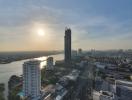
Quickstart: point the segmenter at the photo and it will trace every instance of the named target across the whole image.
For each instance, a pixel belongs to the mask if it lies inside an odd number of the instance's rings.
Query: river
[[[24,62],[30,60],[28,59],[25,60],[17,61],[11,63],[5,64],[0,64],[0,83],[4,83],[5,85],[5,96],[6,100],[7,100],[8,90],[8,82],[9,78],[13,75],[19,75],[17,76],[22,75],[22,65]],[[49,55],[54,58],[54,61],[58,60],[62,60],[64,58],[64,54],[59,54],[55,55]],[[47,57],[47,56],[43,56],[38,58],[37,59],[45,60]],[[45,63],[47,62],[43,62],[43,65],[47,64]]]

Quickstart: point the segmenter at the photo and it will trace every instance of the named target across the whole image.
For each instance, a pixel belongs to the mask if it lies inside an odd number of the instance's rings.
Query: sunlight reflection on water
[[[46,61],[47,57],[40,57],[38,58],[34,58],[41,61],[42,61],[40,65],[40,67],[41,69],[45,67],[46,65]]]

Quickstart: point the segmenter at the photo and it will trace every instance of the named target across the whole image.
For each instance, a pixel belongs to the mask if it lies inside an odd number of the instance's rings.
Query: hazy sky
[[[7,51],[40,50],[62,50],[64,46],[63,47],[64,41],[64,32],[66,25],[72,29],[72,45],[74,49],[80,48],[87,49],[121,49],[119,48],[128,49],[128,48],[132,49],[132,0],[0,0],[0,51]],[[43,36],[38,35],[39,28],[45,32],[45,35]]]

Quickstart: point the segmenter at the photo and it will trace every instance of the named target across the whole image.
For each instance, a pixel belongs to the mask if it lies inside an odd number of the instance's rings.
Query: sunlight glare
[[[38,29],[37,33],[38,33],[39,36],[44,36],[45,34],[44,30],[42,29]]]

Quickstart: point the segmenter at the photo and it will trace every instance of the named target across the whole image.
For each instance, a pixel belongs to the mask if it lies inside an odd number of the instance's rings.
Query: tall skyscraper
[[[71,29],[70,28],[66,28],[65,30],[65,34],[64,38],[65,42],[65,62],[68,63],[71,61]]]
[[[24,96],[26,97],[30,97],[31,100],[38,100],[40,96],[41,86],[41,75],[40,64],[41,62],[37,60],[32,60],[30,61],[24,62],[23,67],[23,88]]]

